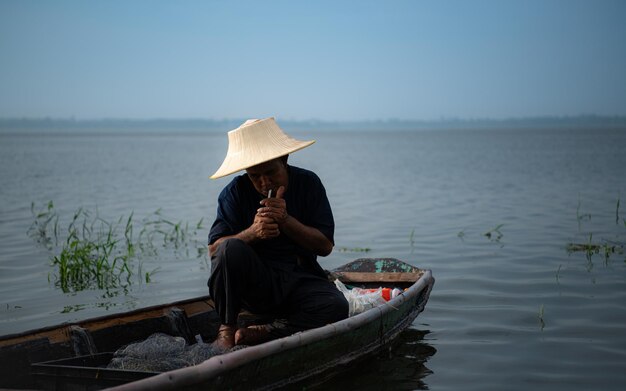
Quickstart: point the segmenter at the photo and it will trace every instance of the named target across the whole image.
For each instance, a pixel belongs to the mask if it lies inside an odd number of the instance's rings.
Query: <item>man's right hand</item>
[[[278,237],[280,234],[279,226],[274,219],[270,217],[262,216],[258,213],[257,213],[251,226],[238,234],[229,236],[221,237],[212,244],[209,245],[209,254],[215,254],[218,246],[221,242],[229,238],[237,238],[242,240],[248,244],[257,240],[266,240]]]
[[[272,239],[279,236],[280,234],[279,226],[273,218],[261,216],[262,215],[257,214],[252,225],[248,229],[249,233],[256,239],[263,240]]]

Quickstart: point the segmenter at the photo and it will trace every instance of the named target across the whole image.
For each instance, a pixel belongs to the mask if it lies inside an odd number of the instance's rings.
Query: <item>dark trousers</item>
[[[222,323],[228,325],[236,325],[239,312],[244,309],[257,314],[272,314],[274,319],[270,328],[272,334],[278,338],[295,332],[318,327],[347,318],[348,314],[348,303],[343,295],[332,282],[304,270],[297,266],[287,268],[275,267],[260,259],[250,246],[237,239],[228,239],[221,243],[212,258],[212,271],[208,283],[209,289]]]

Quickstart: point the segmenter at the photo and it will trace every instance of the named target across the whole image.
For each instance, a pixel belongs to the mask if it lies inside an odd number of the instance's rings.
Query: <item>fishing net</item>
[[[184,338],[171,336],[161,333],[155,333],[143,341],[130,344],[117,350],[114,354],[113,358],[107,367],[111,369],[118,369],[138,371],[157,372],[163,372],[198,364],[208,359],[213,356],[223,353],[211,347],[211,345],[203,342],[197,337],[198,341],[194,344],[188,345]]]

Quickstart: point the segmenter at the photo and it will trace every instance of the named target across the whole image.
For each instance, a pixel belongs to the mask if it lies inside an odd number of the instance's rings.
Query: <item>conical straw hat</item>
[[[228,150],[225,158],[221,166],[210,178],[216,179],[294,152],[314,144],[315,140],[307,141],[300,141],[292,138],[283,132],[273,117],[265,119],[250,119],[237,128],[228,132]]]

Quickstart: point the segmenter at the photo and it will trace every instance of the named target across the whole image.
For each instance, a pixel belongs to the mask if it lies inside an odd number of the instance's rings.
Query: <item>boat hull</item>
[[[188,389],[218,390],[223,389],[274,389],[300,382],[320,382],[352,363],[373,354],[390,345],[401,332],[410,326],[425,306],[435,281],[430,271],[416,268],[403,262],[391,259],[362,259],[350,263],[331,272],[332,276],[355,286],[372,287],[391,284],[404,289],[403,293],[385,304],[338,322],[258,345],[215,356],[197,365],[162,373],[157,373],[108,369],[98,362],[124,344],[146,338],[154,332],[183,336],[190,342],[195,334],[200,334],[205,341],[215,337],[219,322],[209,297],[82,322],[78,324],[40,330],[22,335],[22,344],[13,345],[14,350],[31,355],[21,361],[27,361],[29,372],[27,378],[19,384],[2,385],[17,387],[42,387],[48,389],[98,389],[112,387],[119,390]],[[40,349],[31,349],[36,344],[48,346],[51,358],[44,358]],[[7,339],[0,340],[0,357],[7,355]],[[59,340],[53,344],[54,335]],[[40,355],[33,359],[37,350]]]

